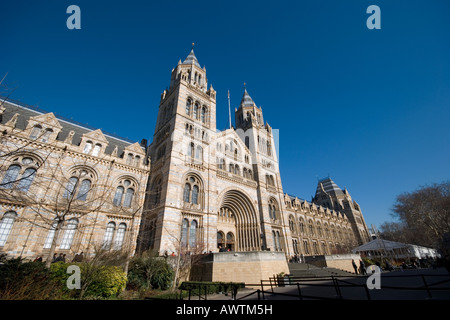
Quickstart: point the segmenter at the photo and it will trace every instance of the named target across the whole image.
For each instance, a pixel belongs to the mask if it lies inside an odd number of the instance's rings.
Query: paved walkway
[[[408,300],[425,300],[429,299],[438,300],[450,300],[450,274],[443,268],[436,269],[418,269],[401,271],[385,272],[381,273],[380,282],[380,289],[367,289],[366,283],[368,276],[340,277],[336,278],[338,286],[335,286],[332,279],[315,278],[303,279],[300,284],[300,290],[304,300],[329,299],[368,300]],[[264,294],[260,291],[259,299],[270,300],[299,300],[299,288],[296,284],[280,287],[273,287],[273,294],[270,286],[265,287]],[[237,295],[237,299],[244,300],[258,300],[257,289],[246,288],[239,291]],[[207,296],[207,300],[232,300],[231,295],[216,294]]]

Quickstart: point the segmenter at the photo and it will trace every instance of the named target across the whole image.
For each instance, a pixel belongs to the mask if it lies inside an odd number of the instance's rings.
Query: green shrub
[[[130,264],[128,272],[128,279],[127,288],[131,290],[141,290],[154,289],[167,290],[170,286],[173,280],[174,275],[174,271],[164,258],[150,255],[145,255],[133,258]]]
[[[87,263],[72,263],[56,262],[51,265],[51,270],[55,278],[59,280],[64,285],[66,294],[76,298],[110,298],[115,297],[123,291],[127,282],[127,278],[125,272],[120,267],[114,266],[100,266]],[[81,285],[81,289],[68,289],[66,285],[67,279],[72,275],[67,273],[67,268],[71,265],[77,265],[80,267]]]
[[[44,263],[40,262],[33,262],[25,261],[20,258],[6,259],[3,257],[0,267],[0,299],[9,300],[49,300],[62,299],[64,296],[64,288],[58,280],[53,275],[48,268],[46,268]]]

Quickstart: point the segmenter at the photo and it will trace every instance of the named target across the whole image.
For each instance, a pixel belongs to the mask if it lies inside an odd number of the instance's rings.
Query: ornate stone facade
[[[349,252],[350,248],[369,240],[367,229],[358,206],[348,196],[337,199],[341,206],[325,206],[319,193],[311,203],[288,195],[283,192],[272,128],[264,122],[263,113],[245,89],[240,105],[235,110],[235,127],[219,132],[216,128],[216,92],[208,84],[205,67],[201,67],[193,51],[173,69],[169,88],[162,93],[153,141],[149,148],[149,153],[152,160],[148,189],[149,194],[139,239],[139,250],[153,249],[161,252],[214,252],[222,248],[238,251],[258,251],[262,250],[283,251],[287,256],[298,255],[330,254],[340,252]],[[352,211],[345,211],[346,205],[352,206]],[[335,194],[326,194],[328,199]]]
[[[170,87],[162,93],[152,144],[135,143],[25,105],[4,101],[0,111],[1,148],[0,197],[0,250],[11,255],[30,257],[48,254],[53,243],[53,249],[71,256],[78,252],[92,253],[96,247],[101,246],[108,249],[155,250],[161,253],[216,252],[221,248],[236,251],[281,251],[287,256],[329,254],[347,252],[352,248],[369,240],[369,234],[358,204],[352,200],[347,190],[342,191],[330,178],[319,181],[315,197],[309,202],[284,193],[282,186],[272,127],[264,120],[262,109],[256,105],[245,89],[239,106],[235,110],[235,128],[217,132],[216,123],[216,92],[208,82],[205,67],[201,67],[193,51],[172,70]]]
[[[134,252],[141,217],[149,166],[144,146],[105,134],[100,130],[93,129],[44,111],[18,103],[3,101],[0,113],[1,148],[0,153],[1,168],[0,176],[0,251],[9,255],[30,258],[41,256],[46,259],[50,251],[65,254],[69,262],[76,253],[91,254],[100,247],[107,249],[125,249]]]

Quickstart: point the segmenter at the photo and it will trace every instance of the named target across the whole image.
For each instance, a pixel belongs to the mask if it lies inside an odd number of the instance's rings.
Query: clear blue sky
[[[151,142],[161,93],[169,84],[170,72],[180,59],[185,59],[195,41],[195,52],[202,66],[206,66],[208,79],[217,91],[217,128],[226,129],[228,118],[227,89],[231,92],[232,109],[238,106],[243,92],[243,82],[257,105],[263,108],[265,120],[280,133],[279,157],[284,191],[309,201],[314,194],[318,179],[329,175],[341,188],[347,187],[351,195],[361,206],[368,225],[391,220],[391,208],[398,194],[414,190],[421,186],[450,179],[450,133],[450,2],[446,0],[397,1],[367,0],[311,1],[95,1],[78,0],[18,1],[0,2],[1,28],[0,75],[7,74],[7,86],[16,88],[11,97],[20,101],[137,141],[146,138]],[[68,30],[66,8],[72,3],[81,7],[81,30]],[[373,3],[381,8],[381,30],[368,30],[366,8]]]

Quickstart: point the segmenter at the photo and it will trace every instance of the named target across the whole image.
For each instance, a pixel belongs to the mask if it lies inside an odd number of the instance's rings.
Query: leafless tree
[[[397,197],[396,202],[393,207],[393,217],[396,218],[397,222],[386,223],[381,226],[382,236],[387,239],[420,245],[424,246],[439,247],[445,233],[450,232],[450,181],[440,183],[436,183],[428,186],[421,187],[414,191],[401,194]]]

